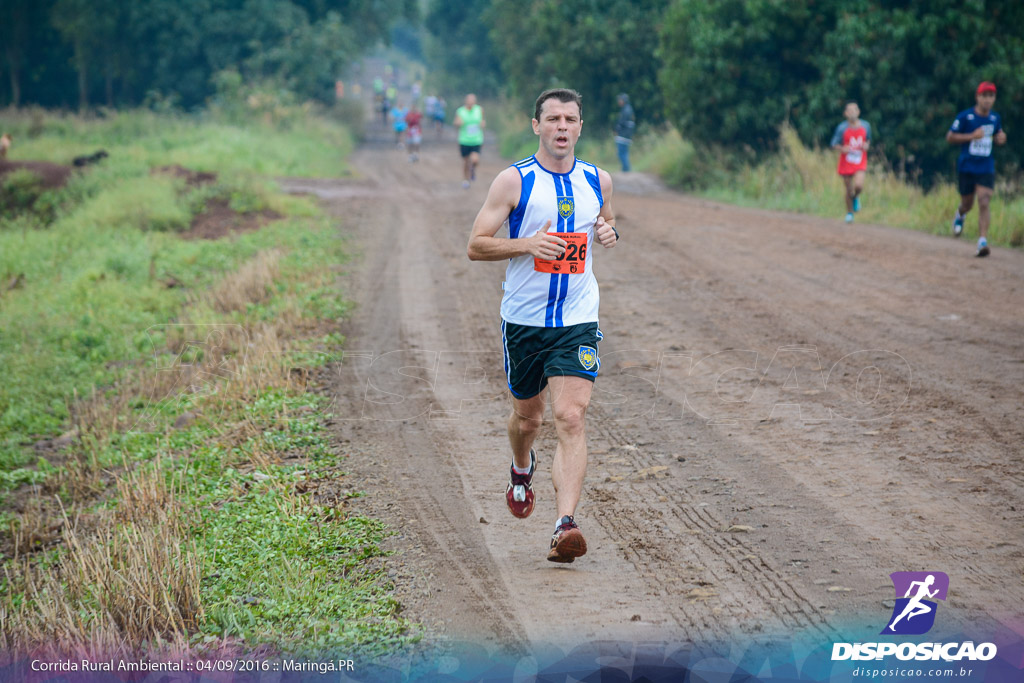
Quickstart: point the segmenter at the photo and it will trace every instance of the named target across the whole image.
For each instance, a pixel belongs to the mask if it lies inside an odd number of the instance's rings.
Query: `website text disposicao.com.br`
[[[919,679],[928,678],[950,679],[957,678],[971,679],[974,670],[969,667],[958,667],[926,669],[907,667],[880,668],[858,667],[852,671],[852,676],[856,678],[869,679],[879,679],[893,677],[897,677],[901,680],[911,678]]]

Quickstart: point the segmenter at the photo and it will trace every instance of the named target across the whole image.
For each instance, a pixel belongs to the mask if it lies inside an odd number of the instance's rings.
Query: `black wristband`
[[[619,241],[620,237],[619,234],[614,226],[611,226],[616,237],[616,241]]]

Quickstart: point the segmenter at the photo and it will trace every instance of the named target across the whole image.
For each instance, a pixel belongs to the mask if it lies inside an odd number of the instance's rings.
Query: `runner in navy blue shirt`
[[[960,113],[945,136],[949,144],[959,144],[961,148],[957,163],[959,192],[961,196],[961,202],[953,220],[953,235],[959,237],[963,230],[964,218],[973,205],[976,195],[979,209],[979,237],[977,256],[986,257],[990,252],[987,242],[987,234],[990,221],[990,202],[995,182],[995,165],[992,153],[993,143],[1001,145],[1006,143],[1006,134],[1002,127],[1001,117],[992,110],[996,97],[996,85],[986,81],[978,85],[976,92],[976,105]]]

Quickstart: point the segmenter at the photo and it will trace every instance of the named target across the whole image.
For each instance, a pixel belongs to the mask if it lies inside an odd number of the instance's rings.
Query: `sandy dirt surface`
[[[556,438],[549,422],[538,439],[537,509],[527,521],[511,517],[503,500],[510,456],[504,424],[510,409],[503,370],[498,311],[505,263],[471,263],[466,256],[468,233],[491,180],[505,165],[489,147],[472,189],[462,190],[456,145],[429,141],[418,164],[384,142],[365,144],[353,157],[357,179],[283,182],[290,191],[316,193],[335,216],[354,257],[340,285],[357,306],[346,326],[345,357],[332,366],[330,390],[337,397],[333,423],[355,486],[367,493],[353,503],[395,528],[386,565],[407,617],[425,625],[427,641],[468,640],[516,654],[550,641],[566,647],[591,640],[679,643],[795,635],[830,641],[859,623],[882,630],[894,599],[891,571],[942,570],[950,576],[950,593],[932,635],[998,627],[1021,615],[1024,593],[1024,253],[997,248],[989,259],[975,259],[972,243],[873,225],[843,225],[837,180],[837,220],[731,207],[664,190],[648,176],[613,174],[621,244],[594,254],[601,289],[602,365],[588,419],[589,467],[578,515],[591,551],[570,566],[545,561],[555,513],[549,473]]]

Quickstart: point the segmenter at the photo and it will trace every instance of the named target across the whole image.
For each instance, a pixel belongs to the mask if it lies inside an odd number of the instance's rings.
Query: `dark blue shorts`
[[[958,182],[959,192],[961,196],[974,195],[977,186],[982,186],[994,190],[995,178],[995,173],[986,173],[982,174],[967,172],[958,172]]]
[[[586,323],[565,327],[535,327],[503,322],[504,364],[508,384],[513,396],[519,399],[533,398],[543,390],[551,376],[576,376],[595,381],[600,367],[598,343],[603,337],[596,322]]]

